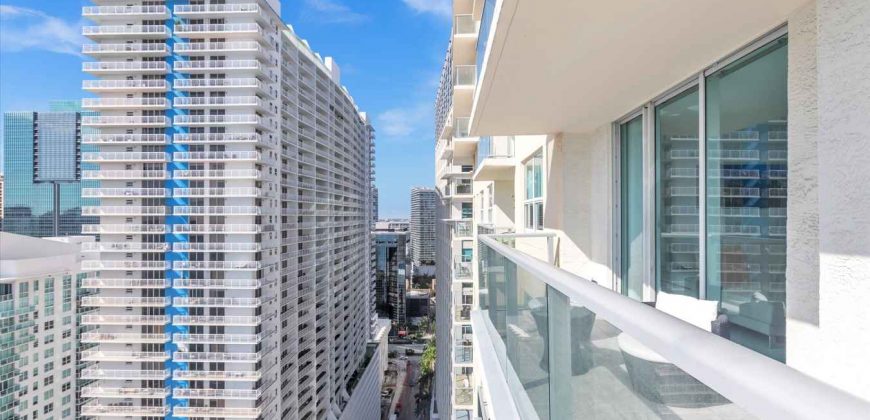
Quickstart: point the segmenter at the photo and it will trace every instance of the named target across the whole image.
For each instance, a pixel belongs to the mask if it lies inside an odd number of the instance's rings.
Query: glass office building
[[[80,162],[81,153],[91,146],[81,144],[83,130],[80,124],[82,113],[77,110],[77,102],[59,101],[51,104],[49,112],[10,112],[4,114],[4,158],[5,178],[3,231],[35,237],[62,236],[81,234],[81,225],[97,222],[95,218],[82,215],[82,206],[99,204],[97,199],[83,199],[81,193],[82,186],[81,173],[89,164]]]
[[[409,238],[407,232],[383,232],[375,231],[374,236],[374,241],[376,252],[375,304],[380,317],[389,317],[395,325],[400,326],[406,324],[405,299],[406,285],[408,278],[408,272],[409,266],[407,248]]]

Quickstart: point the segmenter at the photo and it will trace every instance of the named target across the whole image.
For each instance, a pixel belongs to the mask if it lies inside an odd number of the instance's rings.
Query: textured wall
[[[870,243],[870,195],[866,181],[870,176],[870,74],[870,3],[865,0],[819,0],[797,11],[790,21],[791,52],[789,97],[790,117],[790,154],[789,217],[796,217],[789,220],[788,290],[789,298],[788,363],[797,369],[866,398],[870,398],[870,364],[866,361],[870,342]],[[817,192],[818,228],[814,228],[811,208],[814,188]],[[818,257],[810,255],[817,240]],[[810,155],[814,145],[817,153],[816,163]],[[811,174],[814,164],[817,169],[815,180]],[[817,307],[812,303],[818,294]]]

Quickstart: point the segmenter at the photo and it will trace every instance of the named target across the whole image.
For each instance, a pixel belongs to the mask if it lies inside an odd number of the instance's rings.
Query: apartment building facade
[[[479,141],[468,132],[477,75],[477,48],[480,23],[485,2],[481,0],[463,0],[454,2],[454,20],[450,41],[443,65],[435,106],[436,144],[435,148],[436,188],[435,236],[436,286],[436,343],[438,350],[436,366],[434,399],[439,418],[472,419],[477,410],[473,387],[474,379],[471,321],[470,314],[474,298],[473,275],[474,249],[472,224],[475,209],[473,200],[472,179],[475,164],[474,147]]]
[[[83,16],[95,23],[82,29],[91,41],[82,52],[96,60],[83,63],[83,70],[96,78],[84,81],[83,89],[97,96],[83,100],[83,106],[100,114],[82,119],[82,125],[101,130],[82,142],[100,148],[82,159],[99,167],[82,175],[100,185],[82,192],[101,201],[86,211],[100,217],[99,224],[85,226],[82,233],[100,236],[88,249],[100,256],[87,266],[102,273],[85,284],[98,292],[81,303],[97,310],[81,320],[99,329],[82,342],[94,347],[81,379],[93,382],[82,389],[83,415],[104,418],[339,418],[350,398],[350,381],[363,362],[374,319],[370,302],[371,156],[373,129],[342,84],[337,63],[316,53],[281,20],[279,1],[134,1],[124,5],[102,2],[83,8]]]
[[[2,382],[0,397],[0,417],[26,420],[76,418],[77,368],[80,356],[77,343],[79,323],[77,317],[78,284],[88,278],[88,273],[82,271],[80,250],[78,245],[8,233],[0,233],[0,326],[1,345],[0,350],[0,367]]]
[[[3,194],[5,199],[0,203],[4,208],[0,218],[4,218],[3,231],[27,236],[42,237],[80,235],[82,225],[94,223],[97,217],[82,213],[82,207],[97,204],[96,198],[82,197],[81,188],[95,184],[81,179],[82,171],[93,169],[94,165],[80,161],[82,154],[95,151],[95,147],[82,142],[84,136],[92,135],[94,130],[81,125],[82,117],[94,114],[90,112],[82,112],[77,101],[51,101],[47,112],[33,111],[4,113],[4,161],[6,190]]]
[[[411,215],[409,224],[412,260],[415,265],[432,264],[435,260],[435,233],[437,206],[437,194],[435,190],[431,188],[414,187],[411,191]]]
[[[869,66],[870,5],[863,1],[787,0],[764,2],[679,2],[658,8],[562,1],[528,8],[513,0],[493,0],[474,8],[477,75],[470,102],[469,145],[440,139],[435,159],[466,150],[477,159],[471,169],[474,227],[471,312],[473,415],[482,418],[692,417],[859,418],[870,410],[867,364],[859,351],[870,344],[870,333],[859,320],[867,317],[867,295],[865,253],[866,186],[847,180],[867,172],[864,160],[845,150],[867,143],[870,79],[860,70]],[[470,418],[456,407],[438,399],[440,417]],[[454,331],[439,330],[439,344],[449,345]],[[451,231],[441,228],[438,241],[448,245]],[[454,29],[452,60],[456,60],[457,43]],[[438,384],[438,393],[450,392],[451,386]],[[455,1],[455,14],[469,12]]]

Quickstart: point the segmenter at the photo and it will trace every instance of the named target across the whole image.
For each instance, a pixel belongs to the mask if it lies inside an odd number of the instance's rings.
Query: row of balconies
[[[162,152],[89,152],[81,154],[83,162],[128,162],[132,161],[145,162],[166,162],[170,159],[168,153]],[[176,161],[185,161],[189,162],[204,161],[257,161],[261,160],[262,156],[260,152],[252,151],[213,151],[209,152],[173,152],[173,159]]]
[[[166,398],[169,394],[168,388],[135,388],[131,387],[113,388],[98,386],[86,386],[81,389],[81,397],[90,398],[102,397],[107,398],[150,398],[159,399]]]
[[[82,333],[81,340],[85,343],[144,343],[156,344],[168,342],[170,338],[169,334],[143,333],[113,333],[91,332]]]
[[[247,290],[259,288],[262,284],[260,280],[256,279],[177,279],[173,281],[173,287],[184,289],[213,289],[217,290],[224,289],[240,289]]]
[[[221,362],[256,363],[260,361],[261,357],[260,353],[223,352],[175,352],[171,360],[178,362]]]
[[[169,283],[166,279],[131,279],[123,278],[87,278],[82,280],[82,288],[89,288],[112,289],[162,289],[168,287]]]
[[[169,408],[162,406],[144,406],[122,405],[110,405],[86,404],[81,407],[81,414],[84,416],[90,416],[99,417],[101,416],[116,417],[120,416],[125,417],[139,416],[154,417],[162,417],[169,414]]]

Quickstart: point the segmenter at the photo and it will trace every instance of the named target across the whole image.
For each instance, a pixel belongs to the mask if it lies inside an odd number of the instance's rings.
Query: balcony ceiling
[[[585,132],[617,119],[638,106],[785,22],[789,14],[807,0],[644,0],[624,1],[602,0],[558,0],[543,2],[528,0],[503,0],[502,9],[495,12],[490,49],[475,97],[471,135],[513,135],[570,132]]]

